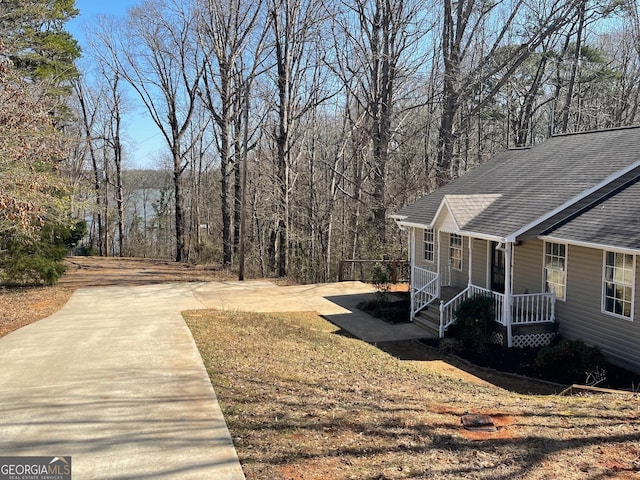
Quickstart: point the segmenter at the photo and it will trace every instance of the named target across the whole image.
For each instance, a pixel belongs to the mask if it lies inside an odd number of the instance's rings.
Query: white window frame
[[[451,266],[454,270],[461,271],[463,270],[463,249],[464,241],[462,235],[453,233],[449,233],[449,259]],[[459,252],[459,263],[459,267],[453,262],[458,260],[458,259],[454,257],[454,252]],[[459,238],[459,245],[456,243]],[[456,241],[454,246],[454,239],[457,240]]]
[[[633,321],[634,317],[635,301],[635,288],[636,266],[636,255],[613,250],[604,250],[603,255],[602,297],[602,302],[601,307],[604,314],[628,321]],[[611,284],[616,287],[630,288],[629,312],[629,316],[612,311],[607,309],[607,300],[611,299],[615,302],[615,297],[607,296],[607,284]],[[614,264],[609,266],[608,259],[608,254],[627,256],[631,257],[631,265],[630,270],[625,269],[626,263],[624,263],[621,270],[622,278],[621,280],[613,278],[608,281],[608,267],[614,268],[612,275],[614,277],[619,276],[616,273],[616,261],[614,256]],[[623,302],[627,303],[624,297]]]
[[[433,263],[435,262],[435,233],[433,229],[423,229],[423,257],[426,262]],[[430,254],[430,258],[429,258],[428,254]]]
[[[562,290],[562,295],[559,295],[558,288],[554,288],[556,299],[564,301],[566,300],[567,285],[568,255],[568,245],[563,243],[547,241],[545,241],[543,248],[543,288],[545,292],[550,292],[550,286],[561,286]],[[563,259],[563,269],[548,267],[548,258],[555,259],[553,258]],[[551,253],[548,253],[547,246],[554,246],[552,245],[558,246],[558,250],[562,246],[564,250],[564,255],[560,255],[559,252],[554,253],[553,248]],[[562,284],[557,280],[559,275],[562,275]],[[552,281],[548,280],[551,273]]]

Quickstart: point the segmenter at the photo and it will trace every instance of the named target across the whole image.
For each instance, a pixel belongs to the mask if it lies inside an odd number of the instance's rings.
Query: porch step
[[[432,305],[419,312],[414,318],[413,322],[437,336],[439,335],[439,307]]]
[[[447,286],[445,287],[441,287],[440,298],[434,304],[440,305],[440,300],[446,304],[447,303],[456,296],[461,293],[464,289],[463,287],[451,286]]]
[[[446,303],[455,297],[464,290],[464,288],[455,286],[440,287],[440,297],[423,309],[413,318],[413,322],[432,333],[439,336],[440,315],[440,305],[441,301]]]

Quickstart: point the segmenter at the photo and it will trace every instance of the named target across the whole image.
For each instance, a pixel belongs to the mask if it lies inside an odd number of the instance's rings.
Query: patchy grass
[[[267,315],[195,310],[184,314],[201,352],[248,479],[400,479],[417,478],[450,479],[532,479],[555,478],[569,479],[636,478],[640,477],[640,398],[620,395],[569,397],[519,395],[458,374],[456,369],[433,368],[430,361],[404,361],[347,335],[313,313]],[[460,417],[468,412],[490,414],[499,428],[496,433],[474,433],[461,429]]]

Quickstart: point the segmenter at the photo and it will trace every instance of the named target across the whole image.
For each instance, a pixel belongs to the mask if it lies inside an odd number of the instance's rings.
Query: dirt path
[[[60,286],[73,288],[116,285],[120,286],[152,284],[179,281],[210,281],[231,280],[236,278],[234,273],[230,271],[217,269],[212,266],[207,266],[179,263],[167,260],[107,257],[69,257],[66,262],[67,271],[59,283]]]

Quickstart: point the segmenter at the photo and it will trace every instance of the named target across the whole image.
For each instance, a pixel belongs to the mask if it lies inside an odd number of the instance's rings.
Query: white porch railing
[[[512,324],[525,324],[555,322],[555,304],[556,298],[554,292],[550,293],[527,294],[517,295],[513,295],[512,312]]]
[[[411,285],[411,318],[413,318],[418,312],[438,298],[440,294],[439,285],[439,277],[437,272],[429,268],[413,266],[412,270]]]
[[[555,295],[551,293],[539,293],[535,294],[512,295],[511,314],[511,323],[520,325],[553,322],[555,321]],[[494,307],[495,321],[506,327],[505,311],[504,306],[505,298],[504,294],[473,285],[470,285],[447,303],[441,302],[440,307],[440,316],[439,335],[443,338],[445,330],[455,322],[455,312],[462,302],[469,298],[481,295],[487,295],[492,297],[494,301]]]

